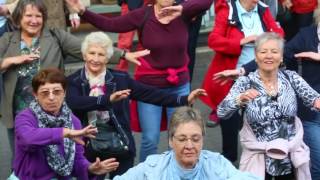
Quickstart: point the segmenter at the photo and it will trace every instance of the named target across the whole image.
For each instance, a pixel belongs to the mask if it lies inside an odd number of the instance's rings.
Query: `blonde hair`
[[[113,56],[114,51],[113,47],[113,43],[112,41],[108,35],[100,31],[98,32],[93,32],[87,35],[83,41],[81,46],[81,50],[82,54],[85,54],[87,51],[90,45],[95,44],[97,44],[104,48],[106,52],[108,60],[109,59]]]

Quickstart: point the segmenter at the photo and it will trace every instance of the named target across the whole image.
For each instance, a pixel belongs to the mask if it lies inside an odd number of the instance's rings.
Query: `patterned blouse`
[[[31,85],[32,79],[38,72],[40,68],[40,59],[36,59],[29,63],[25,63],[18,65],[18,79],[15,90],[14,97],[13,111],[14,115],[16,115],[21,111],[27,107],[28,107],[30,103],[34,98],[32,94],[32,87]],[[27,55],[32,53],[35,54],[40,55],[40,47],[39,38],[33,38],[31,47],[27,47],[29,46],[22,40],[21,39],[20,45],[20,49],[21,55]]]
[[[244,112],[250,126],[258,141],[262,142],[266,141],[268,142],[277,138],[282,138],[290,140],[294,137],[296,133],[294,123],[294,118],[297,112],[297,104],[296,93],[301,98],[306,106],[313,107],[314,102],[320,95],[307,84],[303,78],[299,76],[296,72],[285,70],[286,76],[283,71],[278,71],[278,92],[277,96],[270,96],[266,91],[260,78],[258,71],[252,72],[247,76],[240,77],[235,83],[226,97],[218,107],[217,115],[222,119],[227,119],[234,113],[241,108],[236,102],[236,98],[241,93],[251,88],[255,89],[259,92],[259,96],[247,103]],[[274,176],[290,174],[292,171],[292,165],[288,157],[282,160],[277,160],[266,156],[265,158],[266,166],[266,172]]]

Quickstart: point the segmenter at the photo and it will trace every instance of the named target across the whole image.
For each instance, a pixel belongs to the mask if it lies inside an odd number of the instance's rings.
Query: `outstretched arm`
[[[108,17],[98,14],[97,14],[86,9],[82,3],[78,0],[65,0],[70,7],[76,12],[80,14],[83,19],[84,20],[90,23],[99,29],[105,31],[121,33],[122,32],[126,32],[138,29],[141,24],[142,24],[145,11],[145,8],[143,7],[133,11],[131,11],[127,14],[122,16],[112,17]]]

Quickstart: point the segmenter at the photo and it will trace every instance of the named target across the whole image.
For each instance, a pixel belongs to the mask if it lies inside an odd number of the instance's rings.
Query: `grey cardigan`
[[[63,30],[57,29],[51,29],[51,30],[44,28],[40,37],[40,64],[41,68],[54,67],[63,68],[63,54],[73,56],[82,59],[81,48],[81,40],[78,38]],[[1,120],[7,128],[12,128],[14,124],[13,118],[13,98],[17,81],[18,66],[14,65],[9,67],[9,68],[2,72],[3,78],[4,89],[1,95],[0,113],[2,114]],[[0,65],[4,58],[18,56],[20,55],[20,47],[21,35],[20,31],[16,31],[12,32],[6,33],[0,38]],[[113,62],[119,60],[122,52],[117,50],[114,55],[110,61]]]

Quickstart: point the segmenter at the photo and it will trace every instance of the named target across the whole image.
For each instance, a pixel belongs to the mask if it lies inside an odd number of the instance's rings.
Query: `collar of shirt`
[[[253,13],[257,13],[258,9],[258,8],[257,4],[251,11],[246,11],[248,10],[244,9],[242,5],[241,5],[239,0],[236,1],[236,6],[238,13],[239,17],[241,15],[251,15]]]

